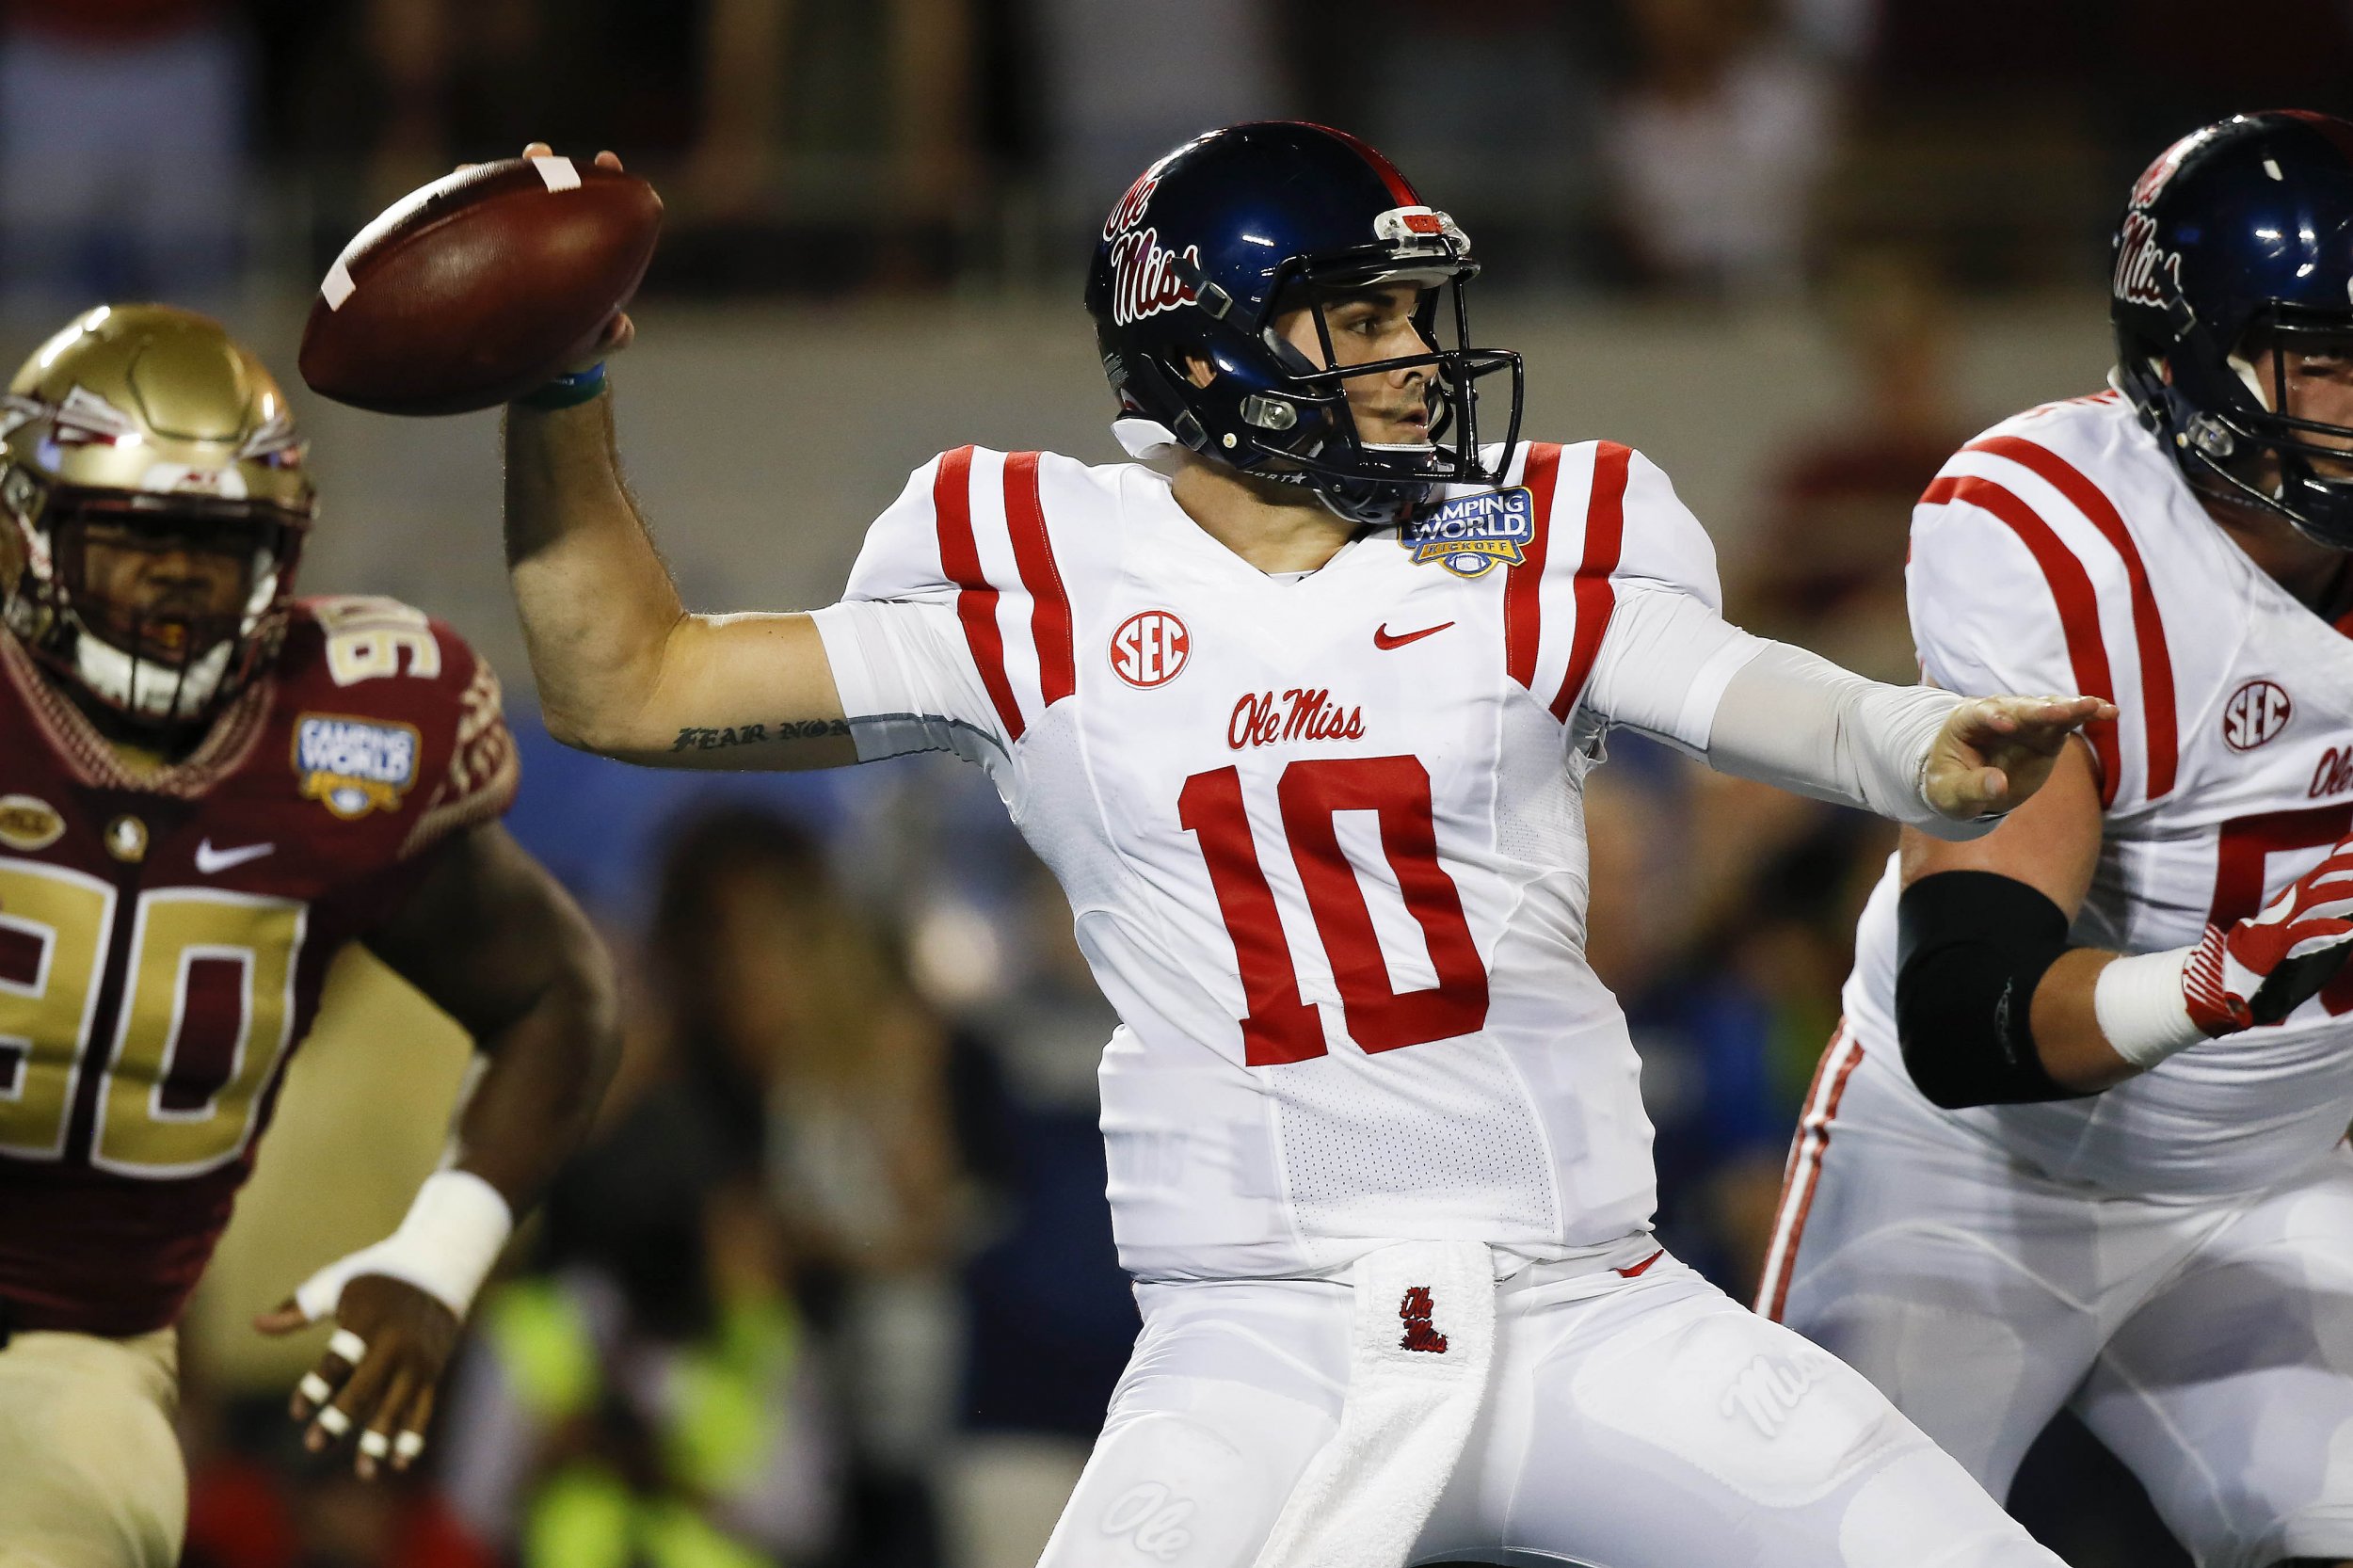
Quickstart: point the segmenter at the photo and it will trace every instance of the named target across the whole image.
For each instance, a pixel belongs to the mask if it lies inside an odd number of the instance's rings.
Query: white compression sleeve
[[[1685,592],[1649,587],[1624,594],[1614,610],[1588,698],[1609,722],[1639,728],[1701,757],[1715,769],[1818,798],[1857,806],[1948,840],[1967,840],[1990,831],[1995,820],[1959,824],[1933,810],[1922,789],[1928,749],[1960,697],[1931,687],[1897,687],[1870,680],[1800,648],[1760,638],[1726,622],[1709,606]]]
[[[1857,806],[1947,840],[1966,840],[1992,831],[1998,817],[1961,823],[1941,814],[1928,801],[1923,783],[1930,747],[1961,697],[1929,686],[1898,687],[1870,680],[1798,648],[1770,643],[1727,682],[1707,743],[1705,759],[1718,769],[1810,795]]]

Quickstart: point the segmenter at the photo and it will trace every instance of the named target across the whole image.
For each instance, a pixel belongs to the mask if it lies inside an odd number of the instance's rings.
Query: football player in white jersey
[[[2205,1568],[2353,1561],[2353,981],[2339,974],[2353,931],[2353,124],[2313,114],[2270,112],[2210,125],[2169,148],[2137,183],[2119,232],[2111,307],[2120,360],[2113,392],[2029,410],[1970,442],[1948,462],[1914,513],[1908,584],[1914,636],[1929,680],[1961,694],[2056,681],[2113,697],[2124,714],[2070,745],[2047,787],[1993,835],[1965,845],[1908,836],[1863,917],[1842,1026],[1824,1060],[1801,1127],[1759,1304],[1861,1368],[1998,1496],[2045,1422],[2071,1408],[2138,1475],[2169,1526]]]
[[[1516,356],[1461,345],[1469,242],[1369,147],[1319,126],[1261,123],[1209,134],[1140,177],[1102,229],[1087,295],[1133,462],[1093,468],[1057,456],[960,449],[925,463],[872,528],[842,601],[810,616],[685,615],[620,482],[600,368],[585,369],[519,404],[506,424],[509,561],[551,730],[576,746],[658,764],[787,768],[944,748],[980,763],[1069,896],[1092,969],[1123,1017],[1100,1071],[1115,1230],[1145,1319],[1133,1361],[1046,1560],[1077,1568],[1589,1560],[1616,1568],[2056,1563],[1857,1374],[1723,1297],[1650,1240],[1653,1176],[1636,1060],[1618,1008],[1586,966],[1581,783],[1610,724],[1633,726],[1727,767],[1967,839],[2039,784],[2074,728],[2112,709],[2091,698],[1992,698],[1881,686],[1722,622],[1710,543],[1656,467],[1621,445],[1518,442]],[[1502,440],[1481,444],[1474,381],[1509,386]]]

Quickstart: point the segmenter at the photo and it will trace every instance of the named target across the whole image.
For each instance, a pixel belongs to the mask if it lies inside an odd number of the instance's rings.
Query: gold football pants
[[[21,1332],[0,1349],[0,1568],[172,1568],[178,1561],[186,1514],[186,1474],[173,1424],[177,1406],[176,1330],[167,1329],[123,1341],[69,1333]]]

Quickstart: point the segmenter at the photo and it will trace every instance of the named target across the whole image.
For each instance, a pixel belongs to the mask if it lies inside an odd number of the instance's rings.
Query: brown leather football
[[[380,215],[352,240],[325,277],[306,326],[297,364],[305,382],[326,397],[371,410],[406,415],[451,414],[496,406],[542,384],[592,346],[605,324],[633,296],[659,237],[662,204],[649,184],[634,176],[561,156],[502,160],[461,169],[410,194]]]

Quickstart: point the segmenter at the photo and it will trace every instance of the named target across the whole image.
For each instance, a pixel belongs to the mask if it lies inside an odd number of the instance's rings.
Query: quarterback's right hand
[[[562,367],[567,374],[585,370],[626,349],[634,340],[633,323],[626,312],[616,312],[595,344],[576,361]],[[597,166],[619,171],[623,165],[616,153],[607,150],[597,153],[594,161]],[[520,155],[526,158],[553,155],[551,144],[536,141],[527,145]]]
[[[2189,953],[2181,977],[2185,999],[2191,1019],[2209,1039],[2280,1020],[2328,984],[2353,954],[2353,840],[2343,840],[2316,866],[2299,877],[2256,915],[2226,927],[2213,925]]]

